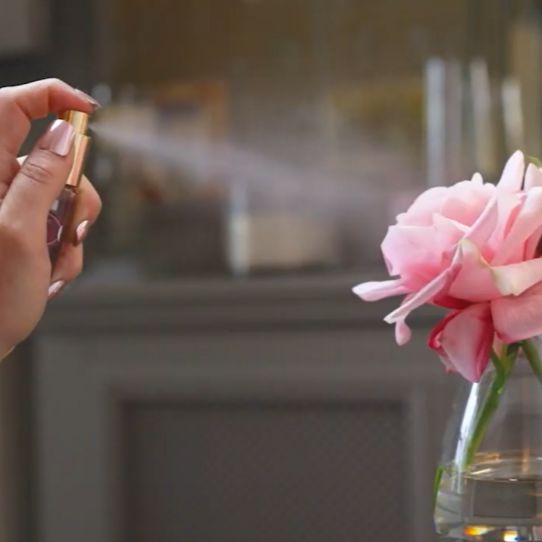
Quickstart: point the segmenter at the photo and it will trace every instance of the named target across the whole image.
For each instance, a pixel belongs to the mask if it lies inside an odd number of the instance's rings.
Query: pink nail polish
[[[86,221],[81,222],[76,229],[76,243],[77,245],[82,243],[85,239],[88,234],[90,223],[88,220],[84,220]]]
[[[83,91],[79,89],[75,89],[76,92],[84,97],[87,101],[94,109],[95,110],[101,107],[101,104],[91,96]]]
[[[61,117],[65,120],[59,121],[72,127],[75,133],[74,154],[73,166],[69,174],[63,191],[50,210],[47,223],[47,242],[50,258],[54,265],[57,258],[65,236],[66,226],[71,224],[74,206],[91,140],[86,134],[89,118],[87,114],[70,110]]]
[[[58,155],[63,157],[68,155],[72,147],[75,137],[75,130],[68,122],[58,119],[51,124],[48,129],[39,142],[39,147],[50,151]]]
[[[48,299],[51,299],[57,296],[64,287],[65,286],[65,282],[61,280],[59,280],[50,285],[49,289],[48,290]]]

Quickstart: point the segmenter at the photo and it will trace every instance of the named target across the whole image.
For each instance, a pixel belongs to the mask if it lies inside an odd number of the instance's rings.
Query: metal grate
[[[350,542],[358,540],[397,540],[400,532],[403,542],[408,528],[406,521],[404,418],[400,403],[369,403],[349,405],[324,404],[306,405],[205,405],[183,404],[126,406],[124,421],[125,508],[124,525],[125,540],[132,542]]]

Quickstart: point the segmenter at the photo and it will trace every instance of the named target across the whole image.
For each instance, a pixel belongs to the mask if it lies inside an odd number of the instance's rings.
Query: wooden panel
[[[132,542],[164,542],[172,540],[204,540],[208,542],[228,540],[257,540],[261,542],[328,542],[332,540],[355,540],[361,538],[395,540],[398,534],[410,532],[405,473],[409,466],[405,454],[407,421],[401,401],[360,401],[349,403],[302,402],[244,403],[138,403],[125,406],[124,426],[126,437],[124,451],[126,489],[125,540]],[[415,542],[411,535],[403,541]]]

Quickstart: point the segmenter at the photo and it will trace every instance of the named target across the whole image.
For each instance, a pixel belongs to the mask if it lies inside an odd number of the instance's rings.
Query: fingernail
[[[76,229],[76,245],[78,245],[82,243],[88,235],[90,223],[87,219],[78,225]]]
[[[51,284],[48,290],[48,298],[49,300],[53,298],[58,295],[65,285],[64,281],[60,280]]]
[[[71,150],[75,136],[75,132],[72,126],[64,120],[58,119],[51,124],[39,143],[39,148],[46,149],[60,156],[67,156]]]
[[[93,108],[95,110],[101,107],[101,105],[98,101],[88,94],[79,89],[75,89],[75,91],[87,100],[87,101]]]

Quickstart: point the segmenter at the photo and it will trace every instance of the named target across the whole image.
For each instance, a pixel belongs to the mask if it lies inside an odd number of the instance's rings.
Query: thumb
[[[56,120],[49,127],[26,159],[10,186],[0,209],[3,221],[14,225],[19,224],[26,229],[32,229],[35,224],[45,228],[47,218],[50,208],[61,192],[72,166],[73,160],[72,150],[75,134],[73,127],[64,120]]]

